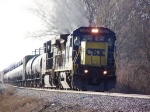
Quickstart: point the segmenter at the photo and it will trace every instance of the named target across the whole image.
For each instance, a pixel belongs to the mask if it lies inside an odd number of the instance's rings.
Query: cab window
[[[78,36],[77,35],[74,39],[74,45],[79,46],[80,44],[80,37]]]
[[[95,39],[95,41],[104,41],[105,37],[103,36],[96,36]]]
[[[86,40],[92,41],[92,35],[84,35],[83,38],[84,41],[88,41]]]
[[[108,38],[108,46],[112,46],[113,44],[113,38]]]

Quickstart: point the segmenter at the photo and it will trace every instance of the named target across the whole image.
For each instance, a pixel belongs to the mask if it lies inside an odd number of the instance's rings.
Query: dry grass
[[[36,108],[36,107],[38,104],[38,100],[34,98],[30,97],[21,97],[14,95],[14,92],[13,87],[10,86],[10,88],[9,86],[3,94],[1,92],[0,95],[0,112],[21,112],[19,111],[24,112],[29,112],[35,108]]]
[[[21,97],[17,96],[14,94],[14,90],[12,86],[11,86],[7,88],[4,93],[0,93],[0,112],[42,112],[46,111],[55,112],[73,112],[71,111],[78,112],[98,112],[98,110],[91,110],[83,109],[79,106],[73,106],[65,107],[60,104],[53,107],[50,102],[45,102],[41,100],[36,99],[31,97]]]
[[[51,102],[45,102],[41,99],[42,100],[35,99],[37,98],[27,97],[20,97],[15,95],[14,90],[12,86],[11,86],[7,88],[4,93],[1,93],[0,91],[0,112],[46,112],[44,111],[53,112],[99,112],[101,109],[96,110],[92,109],[93,110],[84,109],[80,106],[79,105],[69,106],[63,106],[57,102],[55,106],[51,105],[53,103]]]
[[[6,90],[4,94],[7,96],[10,96],[14,94],[14,88],[11,86],[9,86]]]

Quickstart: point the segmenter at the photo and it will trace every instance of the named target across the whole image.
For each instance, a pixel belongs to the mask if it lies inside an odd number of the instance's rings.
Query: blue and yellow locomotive
[[[115,42],[116,40],[115,33],[108,29],[108,28],[99,27],[93,28],[95,27],[81,27],[67,35],[62,35],[48,42],[51,47],[51,51],[50,52],[54,54],[47,58],[52,59],[48,61],[53,63],[50,68],[53,69],[53,73],[52,73],[56,80],[54,80],[52,85],[57,85],[59,89],[60,88],[70,88],[80,90],[93,90],[100,91],[109,90],[115,86],[116,79],[115,70],[115,62],[114,58],[115,48]],[[48,44],[45,44],[47,47],[48,48]]]
[[[99,27],[80,27],[72,32],[71,34],[67,34],[61,35],[52,39],[44,44],[43,48],[44,52],[42,54],[34,55],[28,55],[24,57],[22,63],[20,64],[12,70],[5,74],[5,80],[9,79],[11,82],[15,82],[15,84],[22,86],[26,86],[43,87],[61,89],[85,90],[96,91],[103,91],[112,89],[115,85],[116,81],[115,68],[115,64],[114,55],[116,46],[115,45],[116,38],[114,32],[107,28]]]

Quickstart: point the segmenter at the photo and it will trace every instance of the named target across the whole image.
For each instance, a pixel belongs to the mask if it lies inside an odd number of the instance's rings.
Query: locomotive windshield
[[[111,37],[109,38],[108,39],[108,46],[112,46],[113,44],[113,38]]]
[[[92,41],[92,35],[84,35],[83,38],[84,41],[88,41],[86,40]]]
[[[103,36],[95,36],[95,41],[104,41],[105,37]]]
[[[105,40],[105,36],[101,36],[97,35],[99,36],[87,35],[83,35],[83,41],[104,41]]]

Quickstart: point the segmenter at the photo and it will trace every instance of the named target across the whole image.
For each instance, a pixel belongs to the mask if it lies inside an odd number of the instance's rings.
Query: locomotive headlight
[[[104,76],[106,73],[107,75],[107,71],[103,71]]]
[[[97,29],[92,29],[92,33],[98,33],[100,31]]]
[[[85,68],[84,73],[88,73],[88,70],[86,69]]]

